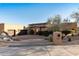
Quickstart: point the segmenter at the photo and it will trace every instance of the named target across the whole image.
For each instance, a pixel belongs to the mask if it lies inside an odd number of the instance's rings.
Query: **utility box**
[[[54,32],[53,35],[53,42],[55,45],[59,45],[63,44],[62,39],[62,33],[60,32]]]

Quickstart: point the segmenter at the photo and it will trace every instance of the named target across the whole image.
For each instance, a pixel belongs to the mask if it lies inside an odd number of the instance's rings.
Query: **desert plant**
[[[48,38],[49,41],[52,42],[53,42],[53,40],[52,35],[49,35]]]

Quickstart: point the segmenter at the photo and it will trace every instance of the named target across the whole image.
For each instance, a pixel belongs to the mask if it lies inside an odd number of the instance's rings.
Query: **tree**
[[[61,20],[61,16],[60,15],[56,15],[53,19],[53,31],[59,31],[60,30]]]
[[[51,17],[47,19],[49,20],[47,22],[48,24],[52,24],[52,22],[53,18]]]
[[[77,19],[74,21],[79,22],[79,12],[74,12],[76,13],[72,13],[71,16],[71,17]]]
[[[53,22],[54,25],[59,25],[61,22],[61,16],[60,15],[56,15],[55,17],[54,15]]]
[[[47,26],[49,31],[52,31],[53,25],[52,27],[53,23],[52,21],[53,19],[51,16],[49,19],[48,17]]]
[[[61,21],[61,16],[60,15],[56,15],[53,17],[48,18],[47,25],[49,31],[58,31],[60,27]]]
[[[69,23],[71,21],[67,18],[63,20],[63,23]]]
[[[75,11],[77,12],[71,14],[71,18],[74,18],[76,23],[77,23],[77,27],[79,27],[79,11]],[[79,10],[79,9],[78,8],[78,10]]]

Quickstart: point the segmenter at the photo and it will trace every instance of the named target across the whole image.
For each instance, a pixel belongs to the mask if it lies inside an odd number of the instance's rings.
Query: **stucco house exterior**
[[[49,28],[49,24],[47,23],[38,23],[36,24],[29,24],[29,28],[34,30],[35,32],[40,31],[44,31],[49,30],[48,26]],[[75,30],[76,33],[77,29],[77,23],[75,22],[72,22],[68,23],[61,23],[60,26],[60,31],[69,30]],[[53,25],[53,24],[52,23],[52,25]],[[53,28],[54,28],[54,27],[53,26]]]
[[[12,36],[12,35],[16,34],[15,35],[19,33],[21,29],[22,30],[24,26],[25,25],[13,24],[0,23],[0,32],[4,31],[8,33],[8,34]]]

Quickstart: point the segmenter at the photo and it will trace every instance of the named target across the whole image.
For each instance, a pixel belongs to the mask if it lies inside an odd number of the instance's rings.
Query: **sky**
[[[39,23],[46,22],[47,21],[49,17],[53,17],[58,14],[62,16],[62,19],[66,18],[70,18],[70,14],[71,14],[76,11],[77,11],[79,7],[79,3],[0,3],[0,23],[4,23],[15,24],[26,24]],[[75,21],[73,20],[71,19],[71,21]]]

